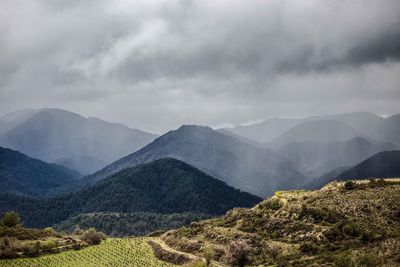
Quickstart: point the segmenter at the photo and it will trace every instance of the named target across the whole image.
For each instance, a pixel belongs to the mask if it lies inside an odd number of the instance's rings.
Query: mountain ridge
[[[303,183],[304,176],[292,166],[292,163],[269,149],[261,148],[241,141],[233,137],[215,131],[208,127],[189,125],[184,125],[176,130],[170,131],[158,138],[148,145],[134,153],[122,158],[90,176],[87,177],[88,183],[92,184],[104,178],[121,169],[165,157],[176,158],[196,167],[208,174],[227,183],[236,188],[261,196],[267,195],[277,189],[287,186],[295,187]]]

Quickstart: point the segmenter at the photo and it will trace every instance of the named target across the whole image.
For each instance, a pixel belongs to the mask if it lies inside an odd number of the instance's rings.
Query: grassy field
[[[0,267],[22,266],[37,267],[47,266],[72,267],[87,267],[94,266],[98,267],[105,266],[127,266],[148,267],[163,266],[168,267],[174,265],[157,260],[154,256],[146,238],[123,238],[125,239],[110,238],[103,242],[99,245],[86,248],[76,251],[68,251],[57,254],[48,255],[36,258],[28,258],[8,260],[0,260]]]

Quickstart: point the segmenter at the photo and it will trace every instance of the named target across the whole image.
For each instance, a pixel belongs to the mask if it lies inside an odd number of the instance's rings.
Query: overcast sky
[[[277,116],[294,117],[361,111],[370,111],[384,116],[400,112],[400,0],[256,0],[245,1],[223,0],[181,1],[145,0],[0,0],[0,114],[25,108],[58,107],[86,115],[123,123],[133,127],[159,133],[186,123],[218,126],[244,123]]]

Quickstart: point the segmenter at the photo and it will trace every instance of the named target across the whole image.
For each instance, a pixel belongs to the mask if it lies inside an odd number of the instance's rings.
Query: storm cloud
[[[0,4],[0,113],[31,107],[60,107],[86,115],[125,123],[130,126],[156,132],[162,132],[185,123],[205,124],[215,126],[244,123],[276,116],[287,117],[349,112],[363,110],[385,115],[400,112],[400,0],[340,0],[220,1],[179,1],[147,0],[139,1],[117,0],[112,1],[20,0],[2,0]]]

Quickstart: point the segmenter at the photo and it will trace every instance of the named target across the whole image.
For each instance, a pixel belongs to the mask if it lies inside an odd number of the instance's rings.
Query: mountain
[[[248,125],[241,125],[229,128],[219,129],[222,130],[227,131],[239,136],[240,136],[263,143],[267,143],[277,138],[282,134],[295,126],[296,126],[303,121],[300,119],[289,119],[273,118],[259,123]]]
[[[216,178],[221,180],[234,187],[242,190],[262,197],[266,196],[276,190],[284,188],[297,188],[304,183],[304,178],[302,174],[296,170],[292,163],[270,150],[257,147],[239,140],[233,137],[215,131],[208,127],[195,126],[191,125],[184,125],[178,129],[170,132],[158,138],[153,142],[140,150],[125,157],[113,163],[92,175],[88,178],[88,182],[92,184],[112,174],[125,168],[152,161],[161,158],[169,157],[181,160],[191,165]]]
[[[9,210],[14,210],[18,212],[24,221],[25,225],[39,227],[52,225],[66,219],[83,213],[100,212],[121,212],[125,213],[140,212],[173,213],[191,212],[212,215],[219,215],[234,207],[248,207],[260,202],[260,198],[233,188],[218,180],[183,162],[173,159],[161,159],[153,162],[122,170],[92,186],[70,194],[48,199],[32,199],[6,194],[0,195],[0,213]]]
[[[0,145],[23,152],[29,156],[49,162],[60,164],[75,170],[83,174],[92,173],[123,156],[135,151],[149,143],[155,139],[155,135],[138,130],[129,128],[121,124],[107,122],[94,118],[86,118],[74,113],[58,109],[41,109],[16,112],[2,117],[0,125]]]
[[[352,113],[348,113],[335,115],[319,116],[307,117],[303,119],[287,119],[275,118],[258,123],[244,126],[237,126],[230,128],[223,128],[237,135],[251,139],[263,143],[269,143],[291,129],[305,122],[333,120],[338,121],[352,128],[359,133],[363,134],[358,136],[377,140],[381,142],[388,142],[400,144],[400,114],[394,115],[386,119],[380,116],[367,112],[354,112]],[[330,140],[331,143],[336,140]]]
[[[317,177],[332,170],[342,166],[352,166],[361,162],[362,161],[379,152],[397,149],[400,149],[400,146],[389,143],[383,143],[371,142],[361,137],[357,137],[343,142],[325,143],[309,141],[302,142],[288,143],[275,149],[275,151],[292,161],[299,171],[310,177]]]
[[[352,166],[342,167],[337,168],[329,172],[324,174],[317,178],[312,179],[306,186],[306,188],[320,188],[325,184],[335,180],[342,181],[348,179],[358,179],[379,178],[396,177],[400,177],[400,151],[384,151],[376,154],[363,161],[362,162]]]
[[[268,146],[275,147],[290,143],[303,142],[308,142],[308,141],[324,143],[341,142],[349,140],[353,138],[360,137],[364,135],[343,123],[339,121],[333,120],[319,120],[317,121],[312,121],[304,122],[294,127],[287,131],[276,139],[269,143]]]
[[[339,180],[350,179],[365,179],[373,177],[376,178],[400,177],[400,151],[385,151],[376,154],[357,165],[345,171],[335,178]]]
[[[399,266],[400,214],[400,178],[374,181],[355,181],[348,187],[345,182],[331,183],[320,190],[312,191],[292,191],[276,192],[274,196],[262,202],[250,209],[233,209],[224,216],[194,223],[189,227],[182,228],[164,233],[160,237],[165,248],[170,248],[202,257],[206,253],[212,253],[213,259],[225,265],[234,266],[393,266]]]
[[[51,164],[35,159],[29,157],[19,152],[0,147],[0,193],[12,193],[31,196],[46,196],[50,195],[55,191],[71,183],[78,183],[80,177],[78,173],[59,165]]]

